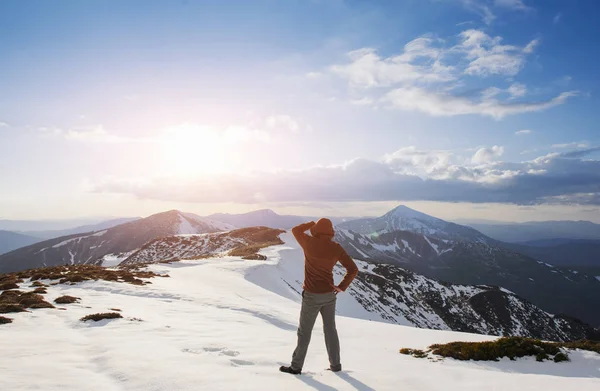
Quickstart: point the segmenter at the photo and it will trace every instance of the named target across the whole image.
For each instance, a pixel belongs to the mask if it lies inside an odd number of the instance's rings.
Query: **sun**
[[[161,140],[161,144],[164,155],[166,171],[179,176],[192,176],[202,174],[217,174],[228,170],[226,141],[218,131],[210,127],[191,124],[182,124],[166,130]]]

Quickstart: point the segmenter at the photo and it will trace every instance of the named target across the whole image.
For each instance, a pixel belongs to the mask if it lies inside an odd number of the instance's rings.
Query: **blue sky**
[[[0,172],[4,191],[0,192],[0,219],[143,215],[174,208],[205,214],[220,211],[240,212],[268,206],[283,213],[355,215],[378,214],[401,202],[444,218],[480,218],[506,220],[588,219],[600,222],[599,84],[597,39],[600,28],[595,21],[600,6],[589,0],[422,0],[386,1],[328,0],[212,1],[6,1],[0,4]]]

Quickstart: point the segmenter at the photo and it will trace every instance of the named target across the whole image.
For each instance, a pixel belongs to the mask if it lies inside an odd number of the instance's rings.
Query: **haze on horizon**
[[[6,0],[0,3],[0,176],[0,219],[71,219],[98,216],[145,216],[174,208],[203,215],[219,212],[239,213],[268,207],[281,214],[347,216],[381,215],[399,203],[446,220],[481,219],[502,221],[589,220],[600,224],[600,161],[598,49],[596,42],[600,29],[595,20],[600,5],[590,2],[515,0],[412,0],[375,2],[362,0],[144,1]]]

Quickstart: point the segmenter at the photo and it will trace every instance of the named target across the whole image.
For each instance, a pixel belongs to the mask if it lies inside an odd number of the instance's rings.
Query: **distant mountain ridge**
[[[600,240],[600,224],[596,224],[589,221],[543,221],[541,222],[509,223],[487,224],[474,222],[465,224],[490,237],[504,242],[517,243],[558,238],[563,239],[577,239]]]
[[[280,215],[270,209],[263,209],[239,214],[220,213],[212,214],[205,217],[210,219],[224,222],[239,228],[263,226],[280,229],[290,229],[299,224],[309,221],[318,219],[319,217],[288,215]],[[328,217],[335,224],[357,219],[357,217]]]
[[[9,231],[0,230],[0,255],[14,250],[21,247],[27,246],[43,240],[39,238],[31,236]]]
[[[9,252],[0,256],[0,273],[15,271],[39,267],[69,264],[78,264],[93,263],[109,254],[121,254],[137,249],[154,238],[182,234],[195,234],[225,231],[235,228],[228,224],[203,218],[189,213],[185,213],[173,210],[123,224],[104,230],[66,236],[45,241]]]
[[[133,221],[139,220],[141,217],[132,217],[128,218],[120,218],[108,220],[93,224],[84,225],[66,229],[58,230],[25,231],[21,232],[21,233],[43,239],[48,239],[90,232],[94,232],[110,228]]]
[[[306,221],[306,218],[292,215],[280,215],[269,209],[263,209],[246,213],[238,214],[219,213],[206,216],[210,219],[223,222],[240,228],[259,226],[264,226],[272,228],[289,229],[301,223]]]
[[[505,244],[490,238],[472,228],[458,225],[417,213],[405,207],[399,207],[377,218],[346,222],[338,225],[335,239],[342,245],[351,256],[371,262],[396,265],[422,275],[456,284],[475,285],[492,285],[505,287],[551,313],[567,314],[583,320],[596,326],[600,324],[600,314],[597,310],[597,304],[600,300],[600,285],[594,276],[560,269],[507,248]]]

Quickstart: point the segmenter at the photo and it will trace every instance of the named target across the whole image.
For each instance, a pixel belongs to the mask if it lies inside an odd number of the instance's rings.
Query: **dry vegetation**
[[[54,302],[57,304],[69,304],[76,303],[80,298],[67,295],[65,295],[55,299]]]
[[[569,361],[568,352],[569,349],[578,349],[591,351],[600,353],[600,342],[586,340],[563,343],[559,342],[546,342],[530,338],[516,337],[504,337],[494,341],[476,342],[453,342],[445,344],[435,344],[430,346],[427,351],[405,348],[399,350],[401,354],[411,355],[418,358],[423,358],[428,356],[429,354],[461,360],[488,361],[497,361],[502,358],[507,357],[512,360],[523,357],[535,357],[537,361],[551,360],[555,362]]]
[[[0,324],[5,324],[12,323],[12,319],[1,316],[0,317]]]
[[[74,284],[85,281],[92,280],[100,280],[122,282],[138,285],[143,285],[151,282],[142,280],[159,276],[155,273],[148,271],[138,270],[134,268],[122,269],[108,269],[95,265],[71,265],[69,266],[59,266],[36,269],[2,275],[0,277],[0,290],[13,289],[18,289],[17,283],[22,283],[24,279],[30,278],[32,282],[32,286],[42,287],[46,286],[40,280],[49,280],[56,281],[52,284]],[[13,288],[2,288],[6,285]]]
[[[110,281],[140,285],[151,283],[142,279],[152,278],[160,275],[134,268],[124,269],[108,269],[95,265],[72,265],[70,266],[60,266],[36,269],[0,275],[0,314],[25,312],[29,309],[48,308],[56,308],[52,304],[44,300],[43,294],[47,293],[47,285],[40,280],[52,280],[51,285],[62,284],[73,285],[80,282],[92,280],[99,280]],[[58,304],[68,304],[77,302],[80,298],[69,296],[61,296],[54,301]],[[31,279],[30,287],[35,289],[29,293],[18,290],[20,284],[24,283],[25,279]],[[3,318],[2,322],[9,323],[13,319]]]
[[[97,321],[95,322],[105,319],[111,319],[122,318],[122,315],[118,313],[114,312],[110,312],[108,313],[99,313],[87,315],[81,318],[80,320],[84,322],[89,321]]]
[[[53,305],[44,300],[43,296],[34,292],[23,292],[16,290],[3,291],[0,295],[0,313],[11,313],[24,312],[28,309],[47,308],[54,308]]]

